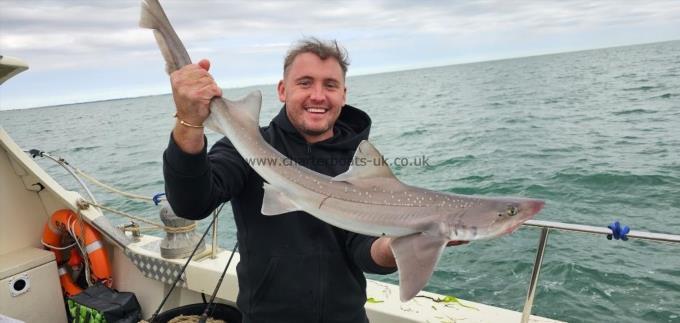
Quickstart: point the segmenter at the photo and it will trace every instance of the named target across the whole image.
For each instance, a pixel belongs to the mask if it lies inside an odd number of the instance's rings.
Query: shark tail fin
[[[190,64],[191,60],[185,48],[176,34],[158,0],[142,0],[141,14],[139,23],[140,27],[145,28],[152,29],[156,40],[163,56],[166,62],[166,72],[169,74],[185,65]]]
[[[144,0],[141,5],[142,5],[141,15],[139,25],[140,27],[150,29],[158,29],[159,25],[155,16],[159,10],[163,11],[162,10],[158,1],[156,0]]]

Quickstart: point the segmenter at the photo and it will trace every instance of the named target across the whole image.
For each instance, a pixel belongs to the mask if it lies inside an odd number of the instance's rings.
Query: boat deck
[[[422,291],[418,294],[419,296],[407,302],[401,302],[399,298],[399,286],[368,279],[366,308],[370,321],[375,323],[422,322],[520,322],[523,313],[488,305],[464,300],[449,302],[437,302],[433,300],[445,299],[444,295]],[[174,277],[162,274],[168,272],[176,272],[177,268],[184,264],[185,259],[171,260],[160,257],[160,238],[151,236],[143,236],[140,241],[128,245],[128,252],[116,251],[113,257],[118,260],[118,265],[127,262],[124,268],[116,268],[113,272],[122,273],[139,270],[149,279],[163,282],[166,286]],[[231,253],[230,251],[219,251],[214,259],[209,256],[210,250],[207,250],[200,259],[191,262],[187,268],[185,277],[180,281],[180,286],[185,290],[176,302],[184,304],[187,300],[182,297],[192,297],[185,291],[210,294],[213,290],[215,281],[217,281]],[[235,267],[240,257],[236,252],[217,296],[222,302],[234,305],[238,292],[238,286]],[[149,282],[129,282],[116,287],[122,290],[128,290],[137,293],[149,293],[148,286]],[[529,322],[562,322],[537,316],[531,316]],[[144,311],[152,311],[157,303],[143,305]],[[145,316],[152,314],[145,312]],[[116,279],[119,283],[122,279]]]

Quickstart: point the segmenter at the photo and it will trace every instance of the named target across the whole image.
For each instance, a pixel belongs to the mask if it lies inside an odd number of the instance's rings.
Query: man
[[[304,212],[297,212],[271,217],[262,215],[263,179],[251,169],[226,138],[217,141],[208,154],[202,124],[208,116],[210,98],[221,95],[221,91],[208,72],[210,64],[206,59],[196,64],[188,65],[170,75],[177,112],[177,121],[164,157],[164,173],[168,200],[178,216],[195,219],[204,218],[221,202],[230,200],[234,212],[241,259],[237,267],[240,291],[237,302],[246,322],[367,322],[364,308],[366,282],[363,272],[386,274],[396,271],[396,264],[387,238],[368,237],[331,226]],[[312,170],[334,177],[346,171],[360,141],[368,138],[371,121],[367,114],[346,104],[345,78],[348,64],[346,54],[335,42],[323,42],[316,39],[305,39],[290,50],[285,60],[283,77],[277,88],[279,99],[284,105],[279,114],[261,132],[267,142],[286,156]]]

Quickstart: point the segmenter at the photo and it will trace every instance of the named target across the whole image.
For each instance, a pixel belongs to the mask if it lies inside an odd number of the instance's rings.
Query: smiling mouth
[[[310,113],[319,114],[323,114],[327,112],[328,110],[324,108],[314,107],[306,107],[305,110],[306,111]]]

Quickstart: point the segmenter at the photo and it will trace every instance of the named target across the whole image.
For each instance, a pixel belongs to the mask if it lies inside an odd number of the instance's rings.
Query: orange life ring
[[[68,227],[78,237],[84,240],[84,247],[87,253],[90,264],[90,270],[94,280],[103,282],[106,286],[111,287],[112,281],[109,258],[102,242],[101,236],[99,232],[86,223],[78,223],[77,215],[73,211],[66,209],[55,211],[45,226],[42,238],[45,245],[57,247],[61,247],[61,237],[64,232],[68,232]],[[65,294],[71,296],[79,294],[82,290],[73,280],[65,262],[61,250],[56,249],[52,249],[55,255],[59,269],[60,282]],[[77,264],[77,260],[71,260],[71,265]]]

